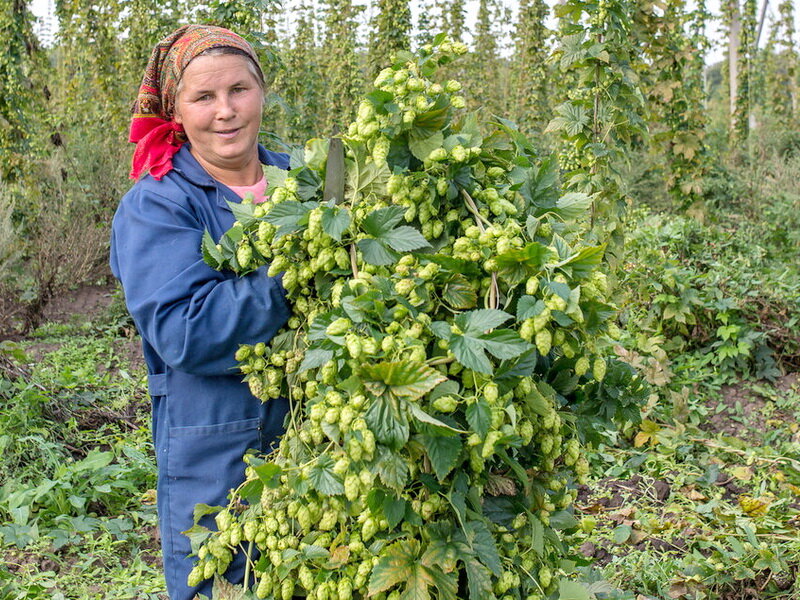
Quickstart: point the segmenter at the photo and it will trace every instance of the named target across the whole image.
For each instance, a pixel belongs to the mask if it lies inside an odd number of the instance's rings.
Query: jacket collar
[[[211,177],[190,152],[188,143],[185,143],[173,157],[173,170],[192,184],[202,187],[216,189],[216,203],[223,208],[230,211],[227,201],[241,202],[241,198],[225,185]],[[258,153],[260,162],[265,165],[271,164],[269,153],[262,145],[258,143]]]
[[[212,187],[216,186],[218,182],[211,177],[199,163],[190,151],[190,144],[185,143],[173,157],[173,169],[190,182],[196,185],[207,187]],[[260,144],[258,144],[258,151],[259,161],[264,165],[271,165],[270,153]]]

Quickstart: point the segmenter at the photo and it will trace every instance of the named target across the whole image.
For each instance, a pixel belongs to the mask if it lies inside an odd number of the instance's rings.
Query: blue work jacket
[[[242,201],[232,190],[210,177],[185,146],[173,158],[173,168],[160,182],[148,175],[139,180],[123,198],[112,222],[111,269],[123,286],[126,303],[140,333],[148,372],[148,385],[153,404],[153,430],[158,468],[158,506],[167,586],[172,599],[192,598],[197,591],[208,593],[208,587],[188,588],[185,581],[191,566],[189,539],[179,534],[192,526],[192,511],[196,503],[226,504],[227,493],[243,481],[243,453],[249,448],[265,451],[282,432],[288,402],[279,400],[263,403],[251,395],[236,367],[234,355],[239,345],[270,341],[291,315],[280,281],[267,275],[265,266],[242,278],[229,271],[216,271],[204,263],[200,248],[205,229],[217,241],[235,220],[227,202]],[[259,145],[260,162],[288,169],[288,155],[268,151]]]

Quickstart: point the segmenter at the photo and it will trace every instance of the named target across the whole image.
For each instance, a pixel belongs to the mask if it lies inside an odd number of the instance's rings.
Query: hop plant
[[[249,462],[246,482],[233,495],[216,532],[207,531],[192,581],[225,570],[238,539],[252,542],[262,555],[254,565],[257,597],[290,597],[298,592],[316,600],[373,596],[383,600],[435,588],[436,597],[491,600],[516,590],[514,597],[536,597],[557,590],[561,546],[549,525],[552,514],[569,506],[574,496],[570,483],[587,475],[574,427],[561,417],[558,393],[540,374],[544,365],[576,383],[604,378],[596,344],[614,313],[599,282],[603,249],[584,243],[589,198],[575,192],[562,197],[554,186],[556,164],[532,155],[532,145],[506,120],[480,124],[476,114],[464,114],[460,83],[432,81],[437,68],[465,50],[441,35],[415,55],[400,52],[394,65],[380,72],[344,138],[344,172],[335,172],[334,144],[312,139],[305,146],[305,163],[285,175],[270,170],[269,181],[277,182],[265,204],[231,204],[238,221],[218,244],[206,236],[203,255],[211,266],[244,274],[269,263],[269,274],[279,274],[295,311],[286,329],[269,343],[241,347],[237,353],[244,378],[261,399],[288,397],[293,407],[277,451]]]

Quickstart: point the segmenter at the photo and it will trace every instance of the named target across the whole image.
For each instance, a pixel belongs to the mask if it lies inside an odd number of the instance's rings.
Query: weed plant
[[[697,351],[691,362],[711,365],[721,374],[746,373],[758,378],[775,377],[783,370],[796,370],[800,365],[800,266],[796,260],[800,249],[800,159],[776,157],[775,162],[756,169],[760,173],[733,177],[731,171],[726,172],[724,194],[739,193],[749,188],[754,195],[745,200],[725,201],[724,208],[715,208],[720,199],[709,205],[703,222],[688,216],[653,213],[645,207],[634,213],[626,247],[628,264],[621,287],[625,290],[623,318],[636,350],[653,356],[655,347],[676,359]],[[722,184],[716,190],[723,193]]]
[[[143,368],[129,363],[121,348],[132,340],[118,337],[129,330],[117,311],[110,311],[94,320],[75,324],[52,324],[37,330],[29,340],[16,344],[5,342],[0,350],[0,400],[5,408],[0,414],[0,447],[5,461],[0,489],[0,550],[4,558],[0,574],[0,598],[158,598],[164,586],[157,559],[155,496],[155,468],[147,422]]]
[[[768,133],[743,156],[717,163],[706,181],[706,203],[689,214],[677,214],[658,191],[631,214],[621,290],[622,330],[619,358],[635,366],[653,387],[640,425],[627,427],[619,437],[602,439],[591,456],[592,481],[580,490],[572,539],[576,575],[585,583],[588,598],[724,599],[800,598],[800,538],[796,535],[800,516],[800,449],[797,424],[800,417],[800,337],[797,326],[800,321],[800,160],[785,150],[786,138]],[[645,195],[648,177],[655,177],[649,167],[638,167],[638,191]]]

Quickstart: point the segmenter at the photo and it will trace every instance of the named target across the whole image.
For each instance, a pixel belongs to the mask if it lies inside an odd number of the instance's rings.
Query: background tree
[[[441,31],[446,32],[454,41],[463,41],[464,35],[466,31],[466,9],[464,0],[441,0],[439,5],[441,17]]]
[[[281,70],[276,85],[276,90],[285,101],[288,111],[285,120],[285,126],[281,129],[273,123],[267,122],[269,126],[288,142],[295,142],[314,137],[321,128],[320,115],[324,114],[322,107],[324,83],[321,77],[319,58],[319,49],[316,43],[316,11],[312,5],[304,2],[297,11],[298,18],[295,29],[295,34],[285,53],[285,69]]]
[[[17,179],[20,175],[25,162],[24,155],[30,147],[30,141],[27,131],[29,127],[29,111],[34,100],[32,92],[31,71],[36,58],[36,42],[32,32],[32,15],[23,0],[2,0],[0,14],[0,37],[4,40],[5,50],[0,61],[0,179],[7,181]]]
[[[794,3],[790,0],[785,0],[778,5],[778,16],[771,29],[766,54],[768,61],[766,70],[767,74],[768,100],[770,109],[784,126],[791,126],[798,119],[798,95],[797,74],[798,55],[796,47],[794,19]]]
[[[545,23],[549,10],[544,0],[521,0],[516,29],[514,35],[514,53],[512,61],[510,92],[511,98],[511,113],[523,129],[528,132],[542,131],[551,118],[551,110],[548,100],[548,88],[550,80],[547,61],[550,32]]]
[[[744,0],[742,10],[741,31],[738,58],[738,67],[739,79],[735,115],[733,120],[734,132],[734,141],[747,141],[754,116],[754,98],[753,89],[755,81],[755,66],[757,59],[756,32],[757,28],[757,11],[756,0]]]
[[[225,27],[244,34],[254,31],[269,31],[268,27],[265,27],[261,20],[261,14],[258,6],[254,3],[244,1],[213,0],[203,4],[198,14],[200,22]]]
[[[573,0],[566,0],[556,8],[563,37],[553,56],[563,76],[574,78],[575,84],[568,87],[566,100],[553,109],[556,115],[546,130],[560,133],[563,148],[560,159],[564,184],[568,190],[583,193],[592,205],[591,227],[596,241],[608,244],[607,256],[613,265],[618,264],[623,238],[623,220],[628,200],[623,191],[619,168],[629,142],[646,134],[646,125],[643,119],[644,101],[634,67],[638,59],[632,37],[632,4],[625,0],[601,0],[596,4]]]
[[[124,86],[129,93],[134,93],[140,83],[143,71],[146,65],[153,47],[160,39],[179,26],[181,7],[178,0],[131,0],[127,3],[128,9],[123,15],[120,25],[121,34],[127,36],[120,59],[120,75],[125,78]]]
[[[702,198],[702,181],[707,163],[707,151],[705,143],[705,94],[703,82],[703,48],[697,46],[692,32],[697,30],[705,10],[703,2],[698,3],[696,11],[688,13],[685,0],[678,0],[660,5],[646,0],[639,3],[637,11],[638,37],[646,60],[641,66],[642,85],[647,94],[651,147],[653,154],[662,158],[666,164],[666,180],[667,188],[679,206],[686,207],[693,205]]]
[[[440,20],[438,13],[439,8],[436,0],[421,0],[417,3],[418,11],[417,9],[416,26],[413,30],[417,33],[414,37],[414,47],[417,48],[431,42],[438,31],[437,24]]]
[[[321,65],[327,81],[327,86],[324,107],[326,114],[322,131],[317,132],[323,136],[330,135],[335,128],[342,131],[354,113],[356,100],[363,86],[363,77],[358,58],[356,38],[357,25],[356,18],[358,10],[350,0],[325,0],[324,5],[324,17],[325,29]]]
[[[738,130],[737,117],[738,98],[740,93],[739,86],[739,80],[741,33],[741,14],[738,0],[727,0],[722,7],[723,21],[727,28],[727,39],[728,37],[726,64],[727,68],[726,75],[728,86],[730,125],[730,131],[733,133]]]
[[[58,133],[65,155],[67,176],[76,193],[84,194],[103,211],[112,212],[127,185],[126,177],[129,164],[129,152],[126,134],[130,117],[130,107],[137,90],[141,73],[125,73],[121,67],[133,68],[133,61],[126,60],[119,39],[125,3],[112,0],[89,3],[78,0],[63,0],[56,3],[56,11],[60,24],[53,76],[53,96],[47,118],[53,131]],[[156,29],[163,35],[169,25]],[[83,156],[81,161],[71,160],[76,155]],[[150,57],[148,52],[140,59],[145,61]],[[95,176],[100,172],[109,176],[101,178]]]
[[[473,50],[466,62],[466,71],[464,79],[465,87],[470,90],[470,99],[473,106],[482,106],[494,113],[500,113],[506,94],[507,77],[506,60],[499,55],[498,32],[496,28],[500,7],[496,0],[480,0],[475,28]]]

